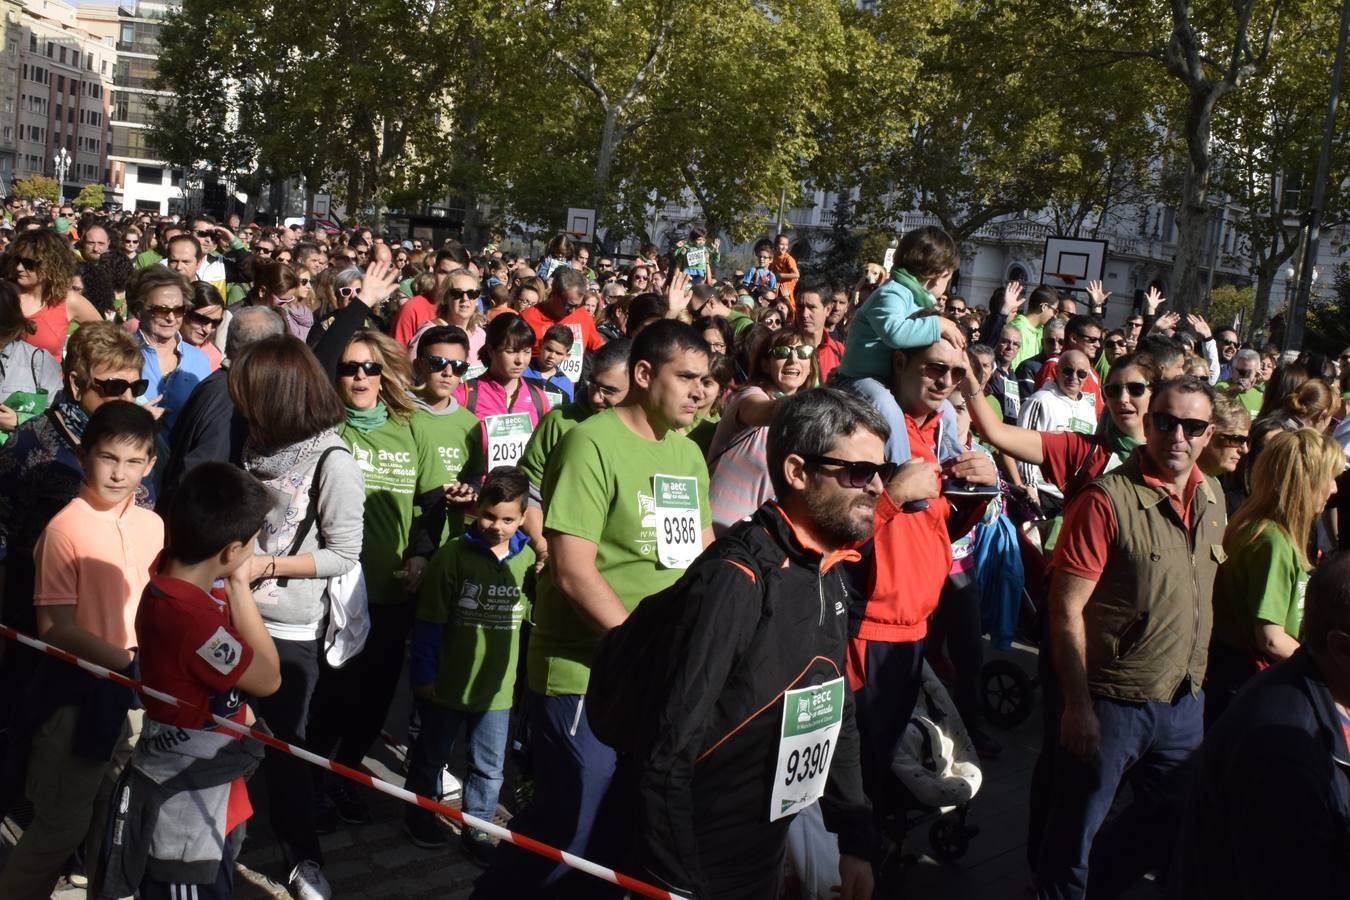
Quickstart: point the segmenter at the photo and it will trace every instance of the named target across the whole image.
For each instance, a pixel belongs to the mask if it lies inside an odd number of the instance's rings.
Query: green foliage
[[[15,196],[28,201],[44,201],[55,204],[59,198],[59,188],[55,179],[40,175],[36,175],[26,179],[17,180],[12,183],[11,191]]]
[[[73,207],[78,208],[88,206],[97,209],[101,209],[105,201],[105,193],[102,185],[91,183],[83,186],[72,202]]]
[[[1311,303],[1308,313],[1306,346],[1335,356],[1350,345],[1350,264],[1342,263],[1336,269],[1333,292],[1329,298]]]
[[[1243,315],[1243,331],[1250,332],[1253,322],[1252,315],[1255,292],[1253,288],[1228,285],[1217,286],[1210,292],[1207,318],[1216,328],[1222,325],[1231,327],[1240,311]]]

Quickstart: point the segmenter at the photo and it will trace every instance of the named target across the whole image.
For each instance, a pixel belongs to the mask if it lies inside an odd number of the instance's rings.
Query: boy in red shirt
[[[256,720],[243,695],[268,696],[280,686],[279,656],[258,611],[248,579],[257,535],[271,503],[266,491],[255,478],[227,463],[208,462],[191,469],[176,493],[167,518],[167,544],[150,577],[135,620],[142,675],[145,684],[185,702],[179,707],[144,696],[146,715],[140,742],[117,790],[116,816],[111,824],[100,896],[137,895],[145,900],[183,897],[228,899],[232,893],[234,858],[243,839],[242,825],[252,812],[244,782],[260,762],[263,747],[215,724],[213,714],[249,726]]]

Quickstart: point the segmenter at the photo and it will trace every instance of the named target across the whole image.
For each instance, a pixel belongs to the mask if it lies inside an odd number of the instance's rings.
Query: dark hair
[[[235,407],[248,424],[252,439],[263,449],[274,450],[296,444],[345,421],[345,408],[332,382],[305,343],[292,335],[286,334],[265,338],[248,345],[230,365],[227,388]]]
[[[225,303],[216,289],[210,282],[192,282],[192,291],[187,300],[188,309],[197,310],[211,306],[219,306],[224,307]]]
[[[465,269],[470,261],[470,256],[466,248],[460,243],[456,241],[448,241],[443,248],[436,253],[432,267],[433,269],[442,261],[448,260]]]
[[[128,283],[135,270],[134,262],[121,252],[108,252],[98,259],[97,265],[106,275],[113,292],[125,291]]]
[[[798,283],[793,292],[794,298],[799,297],[804,293],[813,293],[819,296],[823,305],[827,305],[832,296],[832,292],[828,281],[819,275],[809,275],[802,278]]]
[[[455,344],[463,347],[467,357],[470,347],[470,342],[467,334],[461,327],[450,325],[434,326],[423,333],[418,342],[416,352],[419,359],[427,356],[429,348],[437,344]]]
[[[1216,393],[1207,380],[1191,375],[1182,375],[1154,384],[1150,402],[1150,412],[1156,407],[1164,396],[1170,393],[1201,394],[1205,396],[1213,408],[1216,398]]]
[[[609,341],[591,355],[589,371],[593,373],[606,371],[617,366],[627,367],[632,346],[632,342],[625,338]]]
[[[89,452],[102,443],[112,441],[124,442],[146,447],[153,457],[158,433],[158,424],[150,412],[132,401],[114,400],[101,404],[91,416],[82,434],[80,443],[83,450]]]
[[[486,475],[478,495],[477,506],[481,508],[505,502],[520,502],[523,508],[527,505],[530,483],[528,476],[519,468],[514,466],[502,466],[494,469]]]
[[[491,351],[508,352],[525,349],[533,349],[535,342],[534,330],[519,315],[503,313],[490,321],[485,328],[484,342],[479,352],[480,362],[484,365],[489,365]]]
[[[850,436],[862,428],[878,436],[884,442],[890,437],[890,427],[878,411],[865,400],[835,388],[822,387],[799,392],[783,399],[770,425],[767,437],[766,458],[770,479],[777,497],[781,499],[792,493],[785,480],[783,468],[786,457],[790,454],[809,456],[828,455],[838,439]]]
[[[669,300],[663,295],[649,292],[640,294],[633,298],[628,307],[626,330],[628,338],[634,338],[644,323],[654,318],[664,319],[669,309]]]
[[[540,339],[539,343],[542,347],[543,342],[553,342],[562,344],[570,348],[575,340],[575,335],[568,325],[555,324],[547,328]]]
[[[13,282],[7,279],[0,279],[0,348],[13,341],[21,339],[26,335],[34,333],[37,327],[23,315],[17,288]]]
[[[166,517],[165,538],[165,555],[179,563],[192,565],[214,557],[231,544],[247,542],[260,530],[271,505],[267,490],[256,478],[226,462],[208,461],[197,465],[188,471],[176,489]]]
[[[189,243],[194,249],[195,258],[199,261],[204,258],[205,252],[195,237],[191,233],[185,232],[174,236],[167,241],[164,245],[164,258],[168,258],[172,247],[177,243]]]
[[[733,352],[735,335],[730,323],[724,316],[701,316],[693,321],[693,326],[701,335],[709,330],[715,330],[719,332],[723,339],[725,349],[725,355],[729,355]]]
[[[1053,307],[1057,306],[1059,299],[1058,293],[1051,287],[1044,285],[1039,285],[1029,294],[1025,308],[1028,313],[1035,313],[1041,307],[1047,305]]]
[[[1086,337],[1086,329],[1093,328],[1103,330],[1104,326],[1100,319],[1092,316],[1079,314],[1072,316],[1067,320],[1066,329],[1066,336]]]
[[[565,233],[560,233],[551,239],[546,248],[545,252],[545,256],[557,259],[570,259],[574,252],[571,240]]]
[[[560,266],[555,268],[550,276],[550,286],[551,292],[560,295],[569,290],[576,289],[584,292],[587,286],[585,274],[569,266]]]
[[[936,226],[923,226],[907,233],[901,240],[895,256],[894,266],[904,269],[919,280],[935,277],[946,271],[953,271],[960,266],[960,252],[955,240],[941,228]]]
[[[1310,375],[1306,367],[1297,361],[1286,365],[1278,366],[1264,387],[1262,403],[1256,418],[1264,418],[1281,410],[1287,397],[1309,380]]]
[[[252,265],[252,285],[244,302],[251,304],[271,305],[271,299],[268,295],[278,295],[299,288],[299,277],[290,265],[282,262],[260,261]]]
[[[115,293],[107,272],[96,262],[82,261],[76,265],[76,275],[83,281],[83,294],[100,314],[106,314],[114,310]]]
[[[1136,354],[1145,355],[1152,359],[1155,365],[1160,371],[1174,365],[1185,357],[1184,351],[1179,342],[1165,335],[1153,334],[1139,340],[1136,347]]]
[[[633,341],[629,356],[629,366],[630,378],[638,362],[646,362],[655,370],[672,361],[679,351],[691,351],[703,354],[711,358],[711,351],[707,343],[691,325],[672,319],[663,319],[643,329]]]
[[[1145,373],[1147,382],[1151,385],[1157,381],[1159,376],[1159,369],[1153,358],[1146,354],[1132,353],[1119,358],[1111,364],[1110,372],[1103,382],[1109,381],[1110,375],[1129,367],[1137,368]]]
[[[1328,635],[1333,631],[1350,631],[1350,552],[1342,551],[1334,554],[1314,569],[1306,587],[1306,602],[1303,621],[1303,641],[1314,658],[1320,658],[1326,651]]]

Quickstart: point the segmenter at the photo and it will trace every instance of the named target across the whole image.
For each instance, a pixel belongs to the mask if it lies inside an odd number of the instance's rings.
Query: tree
[[[50,203],[57,203],[59,198],[59,188],[55,179],[40,175],[36,175],[29,178],[14,181],[11,190],[15,196],[28,201],[44,201]]]
[[[105,201],[105,195],[102,185],[92,183],[84,185],[71,203],[76,209],[87,206],[97,209],[101,209]]]

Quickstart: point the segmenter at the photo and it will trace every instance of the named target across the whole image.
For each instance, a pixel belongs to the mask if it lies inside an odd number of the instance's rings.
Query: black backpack
[[[683,578],[670,587],[643,600],[624,622],[602,638],[590,668],[590,677],[584,703],[587,720],[594,734],[604,743],[622,753],[640,753],[656,741],[660,715],[670,691],[675,663],[673,648],[685,645],[680,634],[687,591]],[[735,555],[734,563],[752,570],[757,585],[763,590],[767,582],[764,563],[749,553]]]

